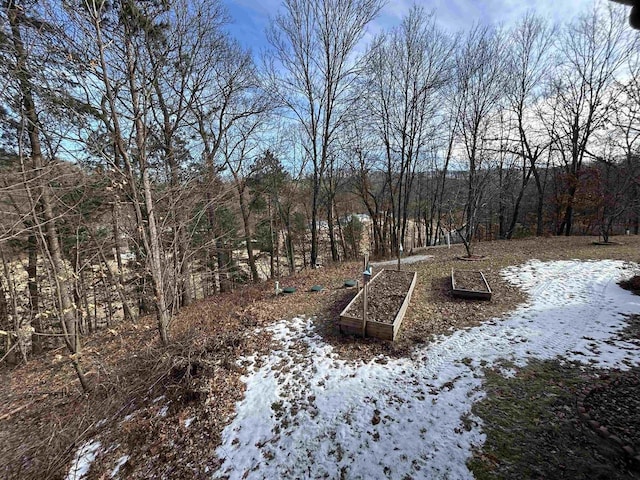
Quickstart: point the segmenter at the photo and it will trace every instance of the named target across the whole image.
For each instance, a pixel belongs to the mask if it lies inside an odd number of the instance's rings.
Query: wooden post
[[[367,276],[363,275],[363,311],[362,334],[363,339],[366,335],[367,313],[367,297],[368,287]],[[367,269],[369,261],[369,255],[365,253],[364,258],[363,272],[365,272]]]
[[[366,335],[367,313],[367,295],[368,287],[366,283],[363,287],[363,317],[362,334],[363,339]]]

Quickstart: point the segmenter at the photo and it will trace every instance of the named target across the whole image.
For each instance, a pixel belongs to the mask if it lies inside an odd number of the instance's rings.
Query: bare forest
[[[219,0],[62,0],[2,0],[0,10],[0,359],[19,364],[46,350],[64,348],[84,391],[93,389],[82,364],[82,346],[96,331],[151,314],[156,320],[159,343],[170,346],[178,311],[198,300],[209,299],[253,283],[279,279],[304,269],[357,258],[366,253],[377,259],[448,242],[463,243],[470,257],[478,241],[532,236],[597,235],[606,243],[615,235],[640,233],[640,37],[630,29],[622,6],[600,6],[560,26],[530,14],[509,28],[480,25],[456,34],[440,29],[435,15],[415,5],[397,26],[371,37],[364,34],[383,6],[381,0],[285,0],[272,18],[263,52],[246,51],[226,30],[230,18]]]

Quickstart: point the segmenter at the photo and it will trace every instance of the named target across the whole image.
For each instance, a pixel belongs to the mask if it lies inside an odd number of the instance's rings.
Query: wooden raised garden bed
[[[369,281],[367,300],[367,321],[364,335],[385,340],[395,340],[410,301],[417,279],[417,272],[389,270],[381,270]],[[344,333],[361,335],[363,330],[363,294],[362,289],[340,314],[340,331]]]
[[[468,299],[491,300],[492,292],[484,275],[481,271],[461,270],[452,270],[451,275],[452,292],[454,297]]]

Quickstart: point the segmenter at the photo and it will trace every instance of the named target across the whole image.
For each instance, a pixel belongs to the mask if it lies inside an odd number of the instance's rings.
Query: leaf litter
[[[313,336],[348,366],[371,365],[398,367],[398,362],[428,362],[418,354],[431,344],[438,346],[445,336],[457,335],[483,324],[493,325],[512,317],[505,315],[528,298],[523,292],[500,275],[505,266],[519,264],[532,257],[544,260],[618,258],[622,261],[636,258],[638,243],[634,236],[607,251],[592,246],[587,238],[573,237],[478,243],[478,250],[485,258],[473,266],[484,271],[490,284],[495,287],[493,301],[481,304],[457,300],[450,295],[449,274],[461,247],[429,249],[430,260],[410,266],[419,273],[419,281],[397,342],[339,336],[335,319],[356,292],[343,286],[344,280],[360,273],[361,265],[355,261],[289,276],[285,284],[296,286],[298,293],[288,296],[274,296],[272,285],[247,286],[232,294],[217,295],[181,311],[172,328],[172,344],[168,349],[159,347],[152,317],[142,318],[137,325],[121,325],[116,328],[118,335],[97,333],[88,339],[83,360],[97,388],[88,398],[80,393],[71,368],[63,357],[53,361],[54,352],[14,370],[4,369],[0,398],[4,413],[44,392],[46,396],[3,422],[0,432],[0,476],[26,478],[64,477],[79,445],[99,439],[104,447],[99,450],[86,478],[101,478],[115,471],[118,478],[208,478],[220,476],[220,464],[226,461],[210,450],[221,444],[221,432],[233,420],[247,384],[239,379],[249,380],[252,371],[266,365],[274,347],[279,348],[267,329],[278,317],[312,319]],[[362,418],[354,411],[340,412],[346,426],[366,421],[372,428],[386,425],[385,410],[376,406]],[[432,396],[456,390],[465,378],[454,375],[449,381],[428,381],[423,390]],[[294,422],[301,409],[277,399],[273,404],[286,427]],[[490,365],[470,344],[461,362],[482,378],[477,368]],[[393,384],[378,392],[370,392],[358,401],[380,403],[379,396],[392,398]],[[479,421],[470,414],[464,414],[457,431],[464,432]],[[335,446],[336,459],[348,456],[348,443]],[[633,348],[624,367],[636,364],[637,348]],[[377,444],[386,440],[377,429],[371,436]],[[305,340],[287,348],[308,351]],[[325,286],[322,292],[306,293],[316,283]],[[597,350],[586,353],[575,350],[586,362]],[[484,397],[481,390],[470,390],[475,399]],[[428,400],[430,396],[417,392],[416,401]],[[166,400],[152,405],[151,400],[166,394]],[[167,418],[156,415],[168,404]],[[520,370],[515,367],[504,367],[504,374]],[[309,394],[306,401],[313,405],[317,396]],[[331,384],[331,379],[320,378],[318,383]],[[414,458],[416,472],[424,471]],[[339,474],[347,477],[344,465]],[[255,470],[246,474],[261,477]]]

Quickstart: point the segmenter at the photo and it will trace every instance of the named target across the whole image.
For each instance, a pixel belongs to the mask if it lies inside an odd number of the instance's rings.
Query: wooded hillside
[[[25,362],[35,353],[64,344],[84,389],[91,390],[80,360],[83,342],[97,329],[155,314],[160,343],[169,345],[176,312],[198,299],[213,297],[247,283],[276,279],[303,269],[354,258],[366,252],[377,258],[448,241],[462,241],[471,257],[476,241],[534,235],[598,234],[605,243],[614,234],[639,233],[640,60],[637,35],[629,29],[622,6],[598,7],[568,23],[556,26],[531,14],[509,29],[483,25],[456,35],[440,29],[434,16],[414,6],[398,25],[365,42],[365,30],[383,6],[379,0],[286,0],[274,15],[264,56],[244,50],[225,28],[229,16],[218,0],[3,1],[0,11],[0,205],[0,331],[2,361]]]

